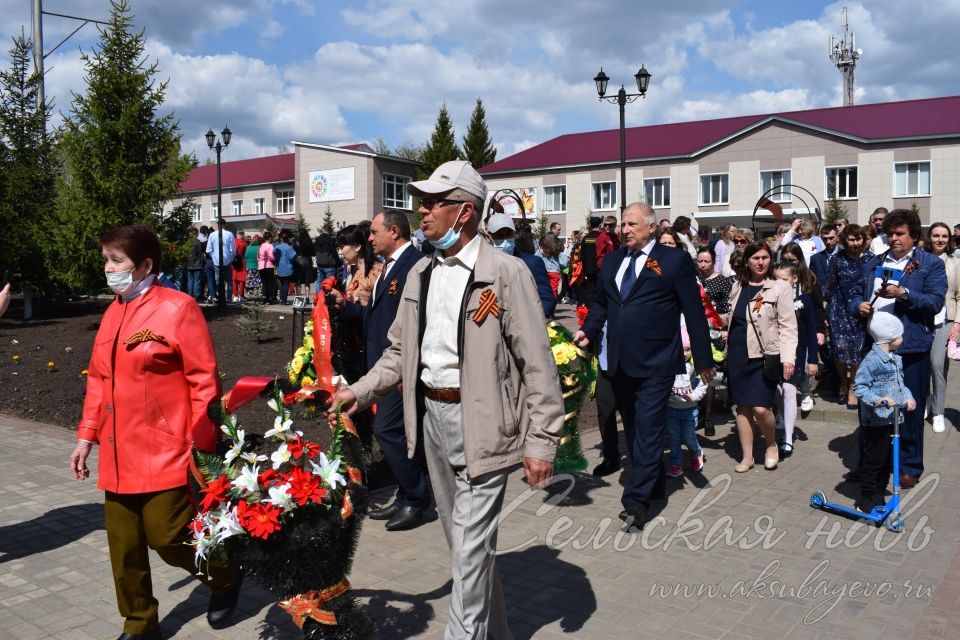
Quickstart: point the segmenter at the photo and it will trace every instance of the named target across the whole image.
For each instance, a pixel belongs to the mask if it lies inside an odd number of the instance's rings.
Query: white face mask
[[[107,284],[117,295],[123,296],[128,294],[133,291],[142,280],[134,281],[133,277],[134,269],[117,272],[109,272],[105,273]]]

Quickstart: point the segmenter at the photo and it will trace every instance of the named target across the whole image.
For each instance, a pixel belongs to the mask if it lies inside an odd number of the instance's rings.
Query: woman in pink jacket
[[[273,236],[270,231],[265,231],[262,236],[262,241],[258,253],[258,271],[261,278],[262,290],[264,300],[268,303],[277,303],[277,293],[275,285],[275,269],[276,265],[274,253],[274,246],[271,241]]]
[[[101,239],[106,281],[117,297],[105,313],[96,337],[88,370],[87,388],[77,444],[70,458],[71,471],[78,480],[90,475],[86,462],[94,444],[99,444],[98,488],[105,490],[104,516],[119,612],[125,619],[121,640],[159,640],[158,602],[152,592],[148,547],[154,549],[166,563],[196,573],[188,526],[194,514],[186,483],[192,446],[212,452],[219,432],[206,413],[209,405],[218,403],[221,392],[214,349],[205,319],[196,302],[186,294],[156,284],[162,249],[154,231],[139,223],[110,231]],[[201,579],[213,590],[207,620],[215,628],[225,627],[235,607],[242,580],[238,572],[218,563],[211,563],[209,573]]]

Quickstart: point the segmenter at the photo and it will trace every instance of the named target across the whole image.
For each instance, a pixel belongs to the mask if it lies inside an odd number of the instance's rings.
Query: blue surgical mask
[[[515,243],[515,238],[508,238],[501,240],[493,240],[493,246],[497,249],[509,255],[513,255],[514,251]]]
[[[450,248],[459,240],[463,226],[462,224],[460,230],[454,231],[453,225],[444,235],[444,236],[437,240],[431,242],[436,249],[443,250]],[[457,218],[462,212],[462,205],[458,211]]]

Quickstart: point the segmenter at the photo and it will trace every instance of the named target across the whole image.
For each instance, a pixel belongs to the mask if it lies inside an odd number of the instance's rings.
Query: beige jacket
[[[950,257],[945,253],[939,256],[944,262],[948,285],[945,298],[946,318],[949,321],[958,321],[958,310],[960,310],[960,256],[956,253]]]
[[[748,358],[758,358],[764,355],[780,355],[781,363],[795,363],[798,339],[798,329],[796,315],[794,308],[792,287],[785,280],[763,280],[763,288],[758,295],[747,303],[747,325],[746,329],[748,353]],[[742,286],[738,281],[734,281],[730,297],[730,312],[723,316],[725,324],[729,326],[733,311],[736,307]],[[751,325],[750,315],[754,321]]]
[[[459,336],[462,423],[467,471],[473,477],[514,466],[526,457],[552,461],[563,429],[564,409],[556,365],[549,345],[534,278],[524,263],[481,242],[474,271],[468,283],[461,306]],[[425,309],[433,258],[418,261],[408,275],[395,320],[388,334],[391,344],[367,375],[351,386],[360,408],[365,408],[402,383],[405,428],[409,457],[413,457],[423,414],[423,398],[419,391],[421,338],[427,323],[420,310]],[[488,288],[495,293],[501,316],[490,314],[479,325],[471,319],[479,305],[480,294]]]

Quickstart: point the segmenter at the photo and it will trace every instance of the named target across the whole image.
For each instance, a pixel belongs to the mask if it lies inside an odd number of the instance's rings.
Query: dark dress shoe
[[[593,469],[592,475],[596,477],[603,477],[617,472],[621,467],[619,461],[607,460],[605,459]]]
[[[900,479],[900,484],[902,488],[908,489],[913,488],[918,484],[919,478],[908,474],[901,474]]]
[[[395,513],[391,516],[385,526],[387,531],[400,531],[415,528],[424,522],[423,514],[424,510],[424,506],[410,505],[405,505],[397,508]]]
[[[367,515],[371,520],[388,520],[396,513],[400,505],[395,500],[388,505],[375,509],[370,509]]]
[[[118,638],[118,640],[162,640],[161,632],[158,630],[152,633],[136,634],[122,633]]]
[[[646,509],[642,506],[634,506],[626,508],[619,514],[619,518],[629,527],[632,526],[642,530],[646,520]]]
[[[207,616],[208,624],[215,629],[222,629],[229,626],[231,618],[236,608],[243,581],[242,575],[230,588],[221,593],[212,593],[209,604]]]

